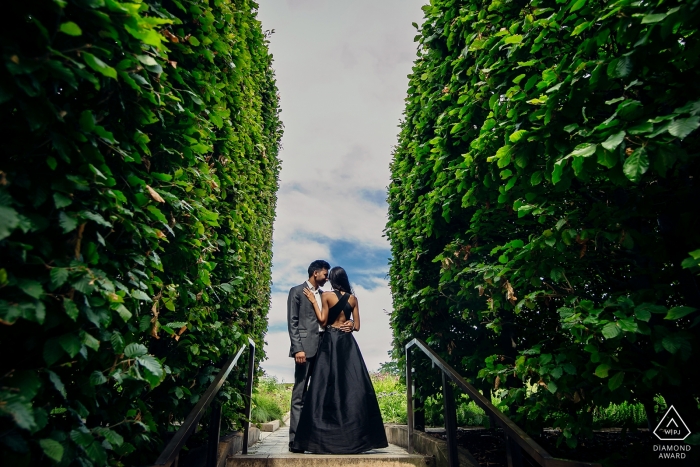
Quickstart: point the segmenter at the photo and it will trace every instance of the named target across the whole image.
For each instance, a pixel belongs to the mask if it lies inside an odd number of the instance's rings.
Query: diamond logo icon
[[[690,431],[674,407],[671,405],[655,429],[654,432],[658,439],[664,441],[681,441],[690,435]]]

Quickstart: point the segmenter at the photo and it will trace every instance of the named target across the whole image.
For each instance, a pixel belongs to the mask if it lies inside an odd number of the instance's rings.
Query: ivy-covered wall
[[[700,199],[700,36],[699,1],[632,2],[625,0],[533,0],[529,1],[433,0],[424,8],[425,20],[417,35],[418,53],[410,78],[405,114],[392,166],[387,233],[392,244],[391,285],[395,305],[392,319],[397,357],[408,338],[420,336],[485,391],[498,389],[515,420],[524,427],[559,426],[570,447],[591,430],[593,409],[633,398],[651,406],[653,395],[661,393],[698,430],[699,419],[694,361],[698,357],[700,224],[695,200]],[[429,368],[423,370],[424,392],[435,391],[440,382],[426,379]]]
[[[216,366],[245,343],[245,334],[255,339],[260,362],[269,301],[272,225],[274,217],[279,166],[277,155],[281,133],[276,85],[266,38],[256,17],[257,4],[250,0],[26,0],[3,5],[0,78],[0,331],[0,460],[3,465],[142,465],[153,462],[168,430],[185,416],[216,373]],[[241,405],[242,369],[232,375],[222,394],[229,430],[238,422],[237,410]]]

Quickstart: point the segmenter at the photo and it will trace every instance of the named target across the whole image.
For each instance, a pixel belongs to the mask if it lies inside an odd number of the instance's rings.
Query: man
[[[315,260],[308,267],[308,280],[301,284],[290,289],[287,305],[288,331],[290,336],[291,344],[289,356],[295,358],[295,375],[291,401],[289,429],[289,448],[291,452],[295,452],[292,447],[303,404],[303,400],[313,368],[315,358],[321,335],[325,330],[319,325],[312,303],[304,295],[303,290],[308,287],[314,294],[320,310],[322,308],[321,293],[320,288],[325,285],[330,267],[329,263],[323,260]],[[353,323],[344,323],[343,331],[351,332]]]

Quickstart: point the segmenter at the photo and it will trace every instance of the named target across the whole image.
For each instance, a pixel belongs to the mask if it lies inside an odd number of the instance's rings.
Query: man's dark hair
[[[327,262],[323,260],[315,260],[309,265],[308,269],[308,273],[309,277],[312,277],[315,272],[318,271],[325,269],[325,270],[329,270],[331,265]]]

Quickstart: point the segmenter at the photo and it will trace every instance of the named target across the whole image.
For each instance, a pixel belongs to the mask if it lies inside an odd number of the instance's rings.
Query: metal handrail
[[[454,396],[449,380],[453,382],[472,398],[504,431],[506,438],[507,459],[509,467],[522,467],[522,453],[521,449],[528,453],[541,467],[600,467],[600,464],[554,458],[550,454],[496,407],[473,386],[461,376],[421,339],[415,338],[405,345],[408,429],[408,452],[413,454],[413,445],[412,440],[414,429],[414,404],[413,395],[414,391],[410,349],[415,346],[424,352],[442,372],[443,387],[444,411],[448,448],[448,459],[450,467],[459,467],[458,453],[456,439],[456,410]]]
[[[173,437],[167,444],[153,466],[170,466],[176,461],[180,451],[194,431],[205,412],[213,401],[240,357],[247,347],[241,346],[237,353],[226,362],[214,380],[207,389]],[[248,341],[249,356],[245,398],[245,415],[242,454],[247,454],[249,434],[249,422],[251,414],[251,403],[254,368],[255,344],[249,336]],[[207,466],[216,465],[220,430],[221,406],[217,404],[212,409],[207,452]]]

